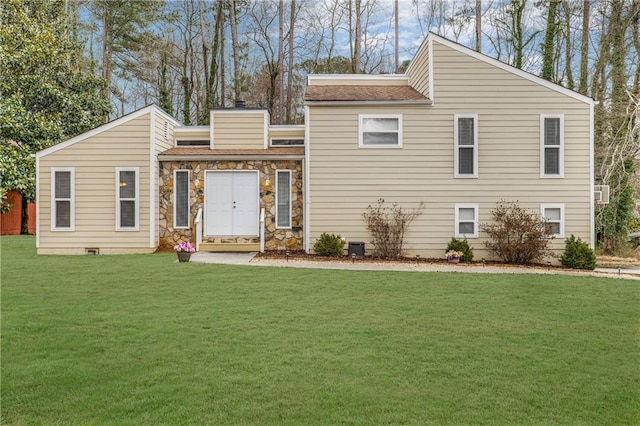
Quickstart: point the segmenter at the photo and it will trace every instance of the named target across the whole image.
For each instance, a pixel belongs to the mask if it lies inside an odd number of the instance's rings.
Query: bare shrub
[[[409,225],[416,217],[420,215],[423,204],[421,202],[418,208],[411,210],[404,209],[396,203],[389,207],[384,206],[384,199],[380,198],[375,206],[369,205],[363,215],[368,230],[372,235],[373,238],[371,242],[374,246],[373,255],[385,259],[394,259],[402,257],[403,251],[404,238]]]
[[[490,240],[484,242],[485,247],[505,262],[513,264],[528,264],[542,259],[545,255],[550,254],[548,247],[549,237],[551,230],[546,226],[543,218],[538,214],[521,207],[515,202],[501,200],[492,212],[493,223],[480,225],[480,229],[489,235]]]

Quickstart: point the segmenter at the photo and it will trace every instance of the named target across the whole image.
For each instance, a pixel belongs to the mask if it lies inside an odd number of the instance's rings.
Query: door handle
[[[233,207],[235,210],[236,206],[236,201],[233,201]]]

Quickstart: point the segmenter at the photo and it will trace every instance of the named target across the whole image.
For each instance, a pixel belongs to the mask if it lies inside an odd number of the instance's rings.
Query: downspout
[[[149,205],[149,233],[150,231],[149,240],[149,248],[157,248],[155,236],[157,229],[159,233],[159,223],[156,222],[156,199],[155,192],[159,190],[157,186],[157,171],[155,165],[155,150],[156,112],[154,108],[150,112],[150,126],[149,169]]]
[[[310,240],[311,236],[310,227],[311,222],[310,217],[311,204],[310,189],[310,115],[309,106],[305,105],[305,137],[304,141],[305,149],[305,157],[303,165],[304,185],[304,207],[303,211],[304,219],[304,247],[306,252],[309,253],[311,248]]]
[[[599,102],[591,102],[589,106],[590,110],[589,112],[590,116],[589,122],[590,124],[589,138],[590,138],[589,144],[590,148],[590,167],[589,165],[590,173],[590,214],[591,236],[589,245],[591,249],[595,249],[596,243],[595,220],[595,195],[594,190],[595,181],[594,150],[594,106]]]
[[[36,214],[36,248],[40,248],[40,210],[41,206],[40,199],[40,157],[35,154],[31,155],[35,157],[36,163],[36,210],[35,208]]]

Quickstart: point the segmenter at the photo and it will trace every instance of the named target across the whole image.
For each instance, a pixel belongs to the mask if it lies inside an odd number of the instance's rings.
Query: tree
[[[476,44],[475,49],[478,53],[482,51],[482,23],[481,25],[482,17],[482,0],[476,0],[475,11],[475,15],[476,19],[475,22],[475,26]]]
[[[67,20],[62,4],[41,0],[5,0],[0,6],[0,106],[0,193],[12,189],[18,190],[25,201],[33,201],[35,197],[35,163],[32,154],[101,124],[103,117],[109,113],[109,103],[101,99],[98,93],[105,85],[103,80],[91,73],[82,55],[81,46],[75,42],[68,29]]]
[[[102,48],[101,56],[102,60],[101,75],[108,85],[101,90],[102,99],[110,99],[111,95],[122,98],[125,94],[119,94],[113,79],[114,71],[119,71],[119,78],[125,78],[135,66],[136,62],[135,54],[145,46],[145,40],[148,35],[148,29],[158,16],[158,12],[163,9],[163,3],[155,0],[92,0],[90,8],[95,17],[100,21],[102,32],[101,36]],[[105,117],[106,122],[109,117]]]
[[[558,33],[557,10],[560,0],[549,0],[546,31],[542,50],[543,58],[542,72],[541,77],[550,81],[554,81],[554,60],[555,42],[556,34]]]
[[[584,0],[583,4],[582,27],[581,39],[580,58],[580,74],[578,91],[585,96],[587,94],[588,74],[589,35],[590,22],[590,0]]]
[[[241,100],[241,85],[240,54],[240,44],[238,38],[238,29],[237,6],[237,0],[230,0],[229,13],[229,17],[231,28],[232,49],[234,69],[233,71],[234,79],[234,100],[236,101]]]

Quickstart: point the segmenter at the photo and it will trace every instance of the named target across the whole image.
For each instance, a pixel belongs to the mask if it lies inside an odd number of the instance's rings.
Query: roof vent
[[[236,100],[235,103],[235,108],[246,108],[246,102],[243,100]]]

